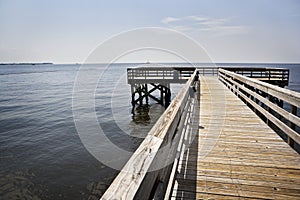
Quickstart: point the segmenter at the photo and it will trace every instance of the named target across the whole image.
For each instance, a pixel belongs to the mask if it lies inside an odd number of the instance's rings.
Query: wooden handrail
[[[178,153],[177,147],[182,134],[181,128],[182,120],[186,121],[184,112],[187,108],[189,100],[193,97],[189,95],[191,91],[190,87],[194,84],[195,71],[175,98],[156,123],[152,128],[144,140],[128,161],[101,198],[102,199],[147,199],[159,193],[164,194],[168,184],[171,171],[173,167],[172,163],[173,163]]]
[[[163,82],[168,83],[186,83],[186,82],[190,76],[194,73],[195,69],[195,68],[163,67],[141,67],[137,68],[128,68],[127,71],[127,81],[129,84],[150,83],[154,83],[158,82],[163,83]]]
[[[262,81],[273,84],[282,86],[283,87],[289,84],[289,69],[281,68],[274,68],[254,67],[250,68],[242,67],[227,67],[223,68],[222,66],[222,70],[223,69],[251,78],[254,78],[259,80]]]
[[[208,76],[217,76],[218,74],[218,68],[216,67],[199,67],[201,68],[197,68],[197,69],[199,73],[199,75]]]
[[[300,118],[296,114],[297,110],[300,106],[300,93],[276,86],[254,79],[237,74],[223,69],[219,69],[219,79],[229,88],[235,93],[243,99],[249,104],[256,110],[266,117],[267,122],[271,122],[286,134],[288,138],[288,143],[293,147],[295,142],[300,144],[300,136],[295,127],[300,127]],[[289,112],[282,108],[283,102],[290,105],[291,109]],[[280,106],[277,105],[270,100],[277,98],[278,102],[282,101]],[[284,119],[289,123],[285,123],[280,119],[274,115],[274,112],[281,117],[286,118]],[[266,106],[260,106],[261,103]]]

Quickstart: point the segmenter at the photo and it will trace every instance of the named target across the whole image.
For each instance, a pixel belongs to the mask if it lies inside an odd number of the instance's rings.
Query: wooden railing
[[[258,113],[264,117],[267,123],[277,127],[279,129],[287,136],[287,141],[290,146],[294,148],[294,142],[300,145],[300,137],[299,133],[300,121],[299,116],[297,116],[297,110],[300,106],[300,94],[296,92],[276,86],[251,78],[228,71],[229,70],[219,69],[219,79],[230,89],[243,100]],[[289,111],[283,108],[283,105],[290,107]]]
[[[289,69],[281,68],[264,68],[256,67],[252,68],[238,67],[224,67],[226,68],[221,68],[250,78],[254,78],[259,80],[262,81],[273,84],[278,85],[282,87],[288,85],[289,81]]]
[[[195,67],[158,67],[156,66],[152,67],[147,67],[127,68],[128,84],[137,83],[153,83],[158,80],[161,82],[161,80],[165,80],[166,83],[185,83],[189,77],[194,73]],[[219,67],[199,67],[197,69],[200,75],[209,76],[218,76],[218,69],[224,69],[247,77],[256,79],[283,87],[288,85],[289,79],[289,70],[281,68],[252,68],[230,67],[221,68]]]
[[[162,82],[163,79],[166,83],[185,83],[191,76],[194,73],[195,69],[194,67],[139,67],[137,68],[128,68],[127,71],[128,84],[137,83],[156,83],[156,81]]]
[[[199,92],[194,92],[193,88],[194,84],[198,82],[194,81],[195,71],[169,106],[150,131],[139,147],[134,153],[106,191],[101,199],[143,199],[156,198],[160,199],[167,198],[171,190],[179,156],[192,140],[192,133],[198,133],[199,119]]]
[[[178,68],[174,67],[164,68],[151,67],[147,68],[128,68],[128,83],[132,84],[139,83],[154,83],[158,80],[166,80],[170,83],[179,83],[173,81],[180,80],[185,84],[176,97],[171,103],[150,131],[139,147],[134,153],[106,191],[101,199],[169,199],[172,191],[176,169],[180,158],[193,139],[193,134],[198,133],[199,125],[199,87],[195,93],[193,89],[195,83],[194,79],[196,74],[195,68]],[[296,113],[300,105],[300,95],[298,93],[269,84],[255,79],[258,75],[252,70],[252,78],[245,77],[247,69],[243,69],[245,72],[234,71],[243,75],[219,68],[212,67],[196,69],[200,75],[215,76],[217,73],[220,80],[237,95],[250,106],[266,118],[268,123],[272,123],[283,131],[288,137],[288,142],[292,147],[295,142],[300,144],[300,137],[297,131],[300,125],[300,120]],[[287,111],[281,107],[283,101],[291,107],[290,111]],[[285,81],[286,75],[278,76],[276,74],[277,79]],[[261,78],[264,76],[264,72],[260,72]],[[275,104],[276,100],[280,106]]]
[[[199,75],[206,76],[217,76],[218,74],[218,69],[220,68],[216,67],[200,67],[198,68],[197,69],[197,70],[199,74]]]

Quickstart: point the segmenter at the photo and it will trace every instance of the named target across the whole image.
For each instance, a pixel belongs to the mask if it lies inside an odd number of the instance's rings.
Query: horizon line
[[[194,62],[190,63],[186,62],[143,62],[124,62],[104,63],[100,62],[96,63],[89,63],[69,62],[64,62],[60,63],[50,62],[46,61],[48,62],[4,62],[2,63],[1,61],[0,65],[71,65],[71,64],[75,65],[92,64],[300,64],[300,62],[258,62],[260,61],[248,62],[243,61],[241,62],[230,62],[226,61],[216,62]]]

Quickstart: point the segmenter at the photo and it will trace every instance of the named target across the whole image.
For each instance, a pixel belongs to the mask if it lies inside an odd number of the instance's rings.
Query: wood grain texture
[[[237,97],[228,89],[216,77],[200,77],[201,87],[199,133],[180,161],[178,169],[171,199],[283,199],[300,199],[300,156],[286,143]]]
[[[244,94],[240,91],[242,90],[253,96],[254,98],[259,100],[279,114],[285,118],[298,126],[300,126],[300,121],[299,117],[290,113],[271,102],[254,92],[250,90],[241,84],[222,74],[220,74],[219,78],[226,83],[231,83],[227,85],[231,90],[239,95],[244,99],[257,110],[266,117],[285,133],[296,142],[300,145],[300,136],[297,132],[277,118],[259,105],[254,101],[249,98]],[[296,102],[295,98],[299,96],[298,92],[297,95],[292,96]],[[299,105],[299,101],[295,104]],[[269,91],[265,90],[267,91],[265,92],[271,92]],[[228,73],[230,72],[225,72]],[[234,85],[229,85],[232,84]],[[255,85],[250,85],[253,86]]]
[[[174,162],[177,151],[176,152],[181,133],[177,132],[181,120],[186,120],[182,116],[189,100],[189,89],[194,82],[195,73],[194,73],[180,91],[172,102],[149,132],[147,136],[125,165],[101,198],[102,200],[111,199],[147,199],[151,197],[152,193],[157,193],[157,185],[161,182],[166,184],[162,187],[166,187],[171,170],[170,164]]]

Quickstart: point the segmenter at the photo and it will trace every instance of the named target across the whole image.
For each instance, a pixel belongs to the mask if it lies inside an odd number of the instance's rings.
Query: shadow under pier
[[[184,140],[182,149],[182,153],[180,158],[174,183],[172,195],[172,199],[197,199],[197,165],[199,154],[198,156],[199,140],[199,128],[200,108],[199,104],[200,100],[200,83],[198,80],[196,87],[195,97],[191,100],[189,114],[185,132],[184,136]]]

